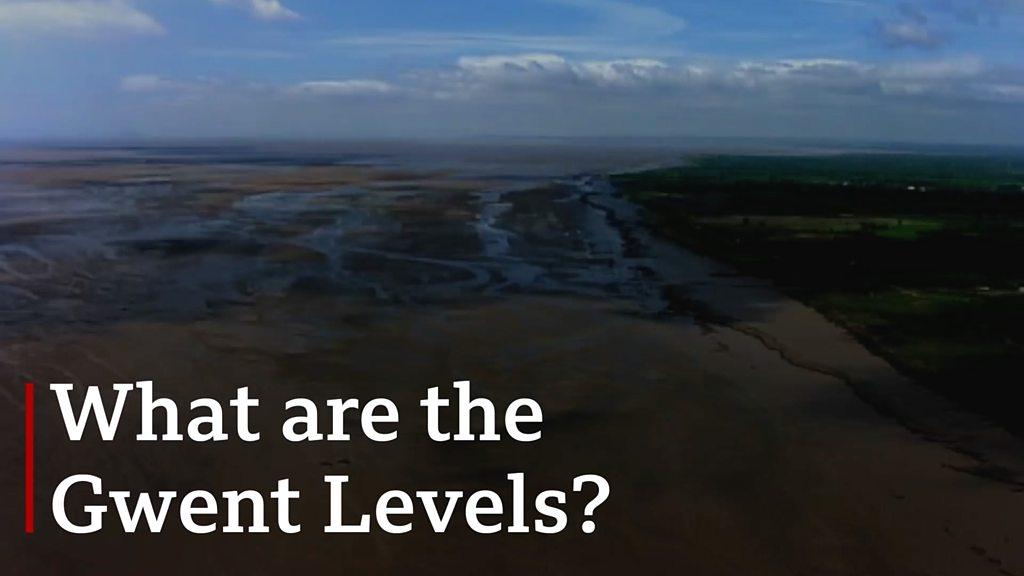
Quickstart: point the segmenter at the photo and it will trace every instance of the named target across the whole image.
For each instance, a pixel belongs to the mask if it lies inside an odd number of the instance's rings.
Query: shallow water
[[[523,292],[649,298],[653,290],[645,258],[626,255],[620,221],[613,226],[608,214],[620,208],[606,182],[566,172],[575,166],[607,171],[666,159],[667,154],[605,151],[556,150],[552,153],[492,150],[492,156],[446,161],[447,151],[429,172],[430,153],[398,150],[387,157],[346,153],[334,157],[313,151],[274,156],[270,152],[157,149],[125,151],[122,156],[91,158],[84,152],[76,162],[9,162],[0,173],[0,198],[0,275],[0,314],[7,335],[45,323],[102,323],[117,319],[203,315],[218,307],[301,291],[369,297],[384,302],[416,303]],[[312,166],[366,167],[366,173],[347,182],[289,180],[278,177]]]

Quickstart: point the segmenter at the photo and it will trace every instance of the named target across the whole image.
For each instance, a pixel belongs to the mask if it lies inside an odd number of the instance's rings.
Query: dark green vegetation
[[[860,340],[910,376],[1016,432],[1024,433],[1019,402],[1024,364],[1024,157],[927,156],[890,154],[811,157],[704,157],[689,166],[613,177],[617,187],[645,208],[649,222],[658,232],[701,253],[729,262],[743,273],[772,279],[780,289],[812,306],[853,332]]]

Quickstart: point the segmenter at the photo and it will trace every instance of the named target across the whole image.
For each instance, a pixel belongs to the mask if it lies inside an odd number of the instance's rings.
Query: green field
[[[682,167],[613,177],[614,185],[646,209],[647,221],[657,232],[696,251],[730,263],[743,273],[771,279],[781,290],[805,302],[843,326],[909,376],[1018,433],[1024,433],[1016,404],[1024,358],[1024,159],[1018,157],[931,156],[890,154],[789,157],[709,156]]]

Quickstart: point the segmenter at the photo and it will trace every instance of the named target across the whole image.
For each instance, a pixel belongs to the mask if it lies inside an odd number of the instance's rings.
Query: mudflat
[[[32,538],[21,533],[21,506],[2,508],[0,559],[14,573],[178,573],[190,567],[257,574],[345,568],[358,573],[451,573],[471,562],[494,573],[895,574],[1024,574],[1024,489],[1015,475],[1024,465],[1021,441],[934,400],[821,316],[760,283],[651,237],[630,205],[599,176],[610,152],[584,173],[508,178],[517,171],[460,167],[415,177],[415,162],[385,175],[322,184],[337,174],[283,184],[281,166],[245,168],[274,174],[273,185],[225,188],[205,177],[181,178],[158,165],[126,180],[7,183],[4,213],[1,371],[4,401],[19,407],[22,381],[92,384],[154,380],[162,394],[184,401],[204,395],[225,400],[245,385],[262,401],[253,426],[268,431],[262,443],[144,445],[126,435],[113,442],[68,442],[52,395],[38,395],[38,506],[45,511],[55,484],[71,473],[96,473],[114,490],[263,489],[288,476],[303,495],[294,517],[305,526],[301,535],[194,535],[175,528],[158,536],[110,531],[82,537],[62,533],[44,512]],[[349,474],[345,509],[365,513],[385,489],[505,489],[508,472],[526,472],[529,491],[567,487],[576,474],[601,473],[611,482],[611,497],[597,510],[595,534],[580,531],[582,502],[569,500],[569,529],[557,535],[473,535],[457,516],[447,535],[434,535],[418,515],[412,534],[323,535],[328,505],[324,474]],[[500,404],[528,395],[544,406],[543,439],[537,443],[439,444],[427,440],[418,403],[427,388],[472,379],[473,389]],[[298,395],[319,402],[338,397],[391,397],[403,416],[399,441],[377,445],[354,435],[352,442],[289,444],[273,433],[284,401]],[[21,502],[21,420],[2,421],[3,502]],[[38,218],[55,204],[76,206],[76,223]],[[924,411],[912,420],[954,432],[940,436],[909,425],[900,406]],[[199,173],[217,173],[217,160],[204,160]],[[129,405],[125,423],[131,431],[139,414]],[[152,564],[170,548],[175,561]]]

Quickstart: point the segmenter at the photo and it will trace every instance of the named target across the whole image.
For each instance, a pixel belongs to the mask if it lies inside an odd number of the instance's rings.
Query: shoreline
[[[986,249],[997,254],[1014,232],[1016,205],[996,191],[976,202],[1010,211],[1009,215],[971,221],[970,213],[952,221],[946,212],[982,193],[983,176],[997,182],[1000,175],[979,171],[978,176],[957,167],[943,169],[978,188],[970,197],[958,201],[955,192],[939,190],[934,216],[905,216],[899,210],[902,200],[876,201],[879,186],[899,197],[899,180],[880,180],[888,177],[883,168],[870,168],[863,191],[818,180],[862,168],[862,158],[824,160],[713,157],[694,164],[655,171],[621,173],[613,177],[623,194],[644,210],[644,224],[663,240],[704,254],[747,276],[765,278],[776,290],[815,309],[907,375],[967,411],[1021,434],[1008,425],[1009,407],[996,409],[993,403],[1013,396],[994,388],[1021,353],[1010,318],[1022,290],[1013,287],[1019,271],[1010,262],[995,270],[998,255],[970,257]],[[943,276],[944,265],[929,259],[922,264],[912,260],[923,251],[943,252],[961,241]],[[984,351],[970,366],[985,365],[984,357],[996,366],[986,371],[968,371],[956,362],[967,362]],[[964,388],[972,375],[991,385],[974,393]],[[972,331],[958,332],[967,317],[979,323]],[[852,202],[857,208],[838,217],[833,213]],[[735,166],[737,173],[717,173],[722,165]],[[823,198],[804,205],[811,193]],[[908,185],[909,194],[927,197]],[[889,161],[897,168],[911,172],[897,161]],[[784,171],[799,166],[797,173]],[[973,290],[971,282],[984,287]]]
[[[257,548],[229,535],[124,534],[113,529],[87,538],[64,534],[41,513],[35,539],[22,538],[16,505],[0,511],[0,561],[14,573],[63,574],[81,557],[95,558],[89,571],[173,573],[179,563],[151,566],[151,556],[174,545],[182,562],[219,561],[212,569],[261,571],[330,570],[344,557],[357,572],[415,572],[428,557],[432,573],[457,571],[470,561],[491,562],[499,573],[660,571],[665,565],[696,574],[999,574],[1000,569],[1024,574],[1024,556],[1017,542],[1024,518],[1020,488],[981,477],[979,458],[926,439],[864,402],[840,375],[879,387],[887,397],[907,397],[907,380],[821,315],[760,281],[733,274],[724,266],[651,235],[632,205],[598,176],[565,176],[538,188],[435,190],[410,179],[362,188],[342,184],[226,196],[218,191],[216,211],[199,201],[216,183],[163,191],[154,207],[151,185],[128,184],[123,197],[151,209],[140,213],[132,203],[114,205],[129,231],[173,214],[170,224],[150,230],[140,251],[137,236],[99,236],[98,246],[118,249],[91,272],[129,270],[138,295],[148,295],[156,278],[191,282],[156,287],[195,297],[184,303],[148,299],[115,315],[89,291],[66,293],[82,306],[54,309],[51,324],[8,325],[0,368],[6,382],[74,382],[82,385],[151,380],[179,404],[200,396],[226,401],[243,385],[263,401],[252,426],[267,432],[266,442],[151,446],[125,438],[70,442],[63,434],[52,395],[39,395],[37,493],[45,496],[71,472],[93,473],[112,488],[141,492],[269,486],[284,477],[305,494],[295,519],[310,528],[323,525],[325,474],[351,474],[345,507],[357,516],[370,510],[383,489],[505,489],[506,474],[524,472],[541,486],[559,486],[577,474],[599,473],[611,482],[611,496],[598,512],[594,534],[582,533],[582,515],[570,517],[571,529],[557,535],[475,535],[457,519],[445,538],[431,533],[429,519],[414,514],[412,534],[331,537],[306,529],[301,537],[268,533]],[[427,388],[470,379],[474,390],[500,404],[531,397],[544,408],[543,440],[527,445],[503,442],[448,447],[425,438],[419,401]],[[289,443],[274,434],[285,401],[301,395],[319,405],[334,397],[393,398],[404,422],[397,442]],[[19,419],[3,420],[1,494],[15,502],[21,491]],[[985,429],[972,439],[986,458],[1010,468],[1024,452],[1019,440]],[[236,244],[203,241],[226,233],[256,245],[301,245],[307,250],[239,251]],[[138,404],[126,407],[123,426],[138,426]],[[70,508],[93,502],[81,493],[69,502]],[[198,231],[184,243],[182,230]]]

